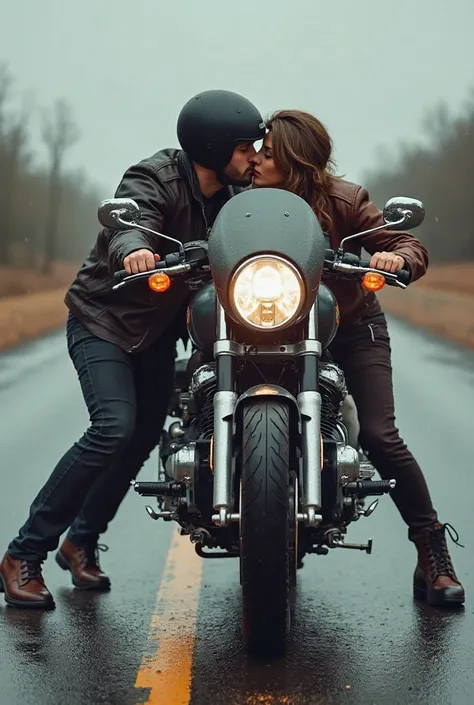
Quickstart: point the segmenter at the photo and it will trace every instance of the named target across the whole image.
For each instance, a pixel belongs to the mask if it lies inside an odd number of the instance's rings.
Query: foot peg
[[[142,496],[147,497],[169,496],[176,497],[182,496],[185,489],[182,484],[171,482],[140,482],[132,481],[131,484],[135,491]]]
[[[370,480],[361,480],[349,483],[344,486],[343,491],[346,496],[356,497],[360,499],[370,496],[382,495],[388,493],[396,487],[396,479],[391,479],[389,480],[374,481]]]

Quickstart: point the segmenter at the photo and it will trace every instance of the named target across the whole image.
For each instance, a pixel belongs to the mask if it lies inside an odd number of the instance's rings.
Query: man
[[[55,557],[61,567],[71,572],[73,585],[83,589],[108,590],[111,580],[101,571],[98,559],[98,537],[107,529],[131,483],[159,440],[173,386],[176,339],[180,337],[187,292],[185,284],[176,281],[166,294],[152,295],[145,281],[113,293],[113,272],[125,268],[130,274],[154,269],[156,260],[175,249],[170,241],[134,230],[120,231],[102,230],[87,260],[65,296],[69,312],[67,327],[68,350],[77,372],[90,417],[90,427],[78,442],[65,454],[31,505],[29,517],[10,545],[0,565],[0,581],[8,604],[19,607],[54,608],[54,599],[44,583],[41,567],[49,552],[57,549],[62,532],[70,528]],[[251,183],[250,159],[256,154],[252,144],[264,136],[263,119],[256,107],[241,95],[216,89],[195,95],[182,109],[176,126],[181,150],[165,149],[126,170],[115,197],[132,197],[141,208],[141,224],[182,241],[205,239],[220,208],[232,195]]]

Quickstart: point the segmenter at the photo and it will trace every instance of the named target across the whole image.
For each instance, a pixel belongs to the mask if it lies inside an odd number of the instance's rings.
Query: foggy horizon
[[[230,9],[215,0],[199,4],[183,0],[170,3],[139,0],[132,8],[122,0],[105,0],[100,4],[86,0],[72,10],[58,0],[25,0],[17,5],[6,2],[3,11],[5,33],[0,48],[0,62],[5,62],[14,80],[14,108],[20,108],[24,94],[34,93],[36,109],[31,118],[31,147],[40,163],[46,155],[40,137],[41,108],[48,107],[59,97],[68,101],[81,132],[81,139],[67,154],[66,169],[82,168],[91,182],[97,185],[105,198],[114,191],[126,167],[163,148],[177,146],[176,119],[183,104],[195,93],[210,88],[224,88],[242,93],[256,103],[265,117],[276,109],[297,108],[312,112],[326,124],[334,143],[338,172],[350,180],[361,181],[365,170],[377,165],[377,150],[380,145],[395,155],[400,142],[422,141],[424,137],[422,123],[426,111],[444,100],[454,114],[461,109],[474,82],[474,50],[470,37],[474,8],[471,0],[454,0],[448,6],[441,0],[402,0],[396,5],[365,0],[356,4],[348,0],[332,3],[311,0],[277,1],[268,9],[245,0]]]

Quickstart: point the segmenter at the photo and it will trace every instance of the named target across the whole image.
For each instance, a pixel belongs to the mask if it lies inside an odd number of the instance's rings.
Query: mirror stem
[[[185,253],[183,243],[176,239],[155,231],[145,227],[134,221],[127,221],[123,220],[120,216],[120,211],[113,215],[113,216],[116,221],[121,224],[127,226],[127,229],[135,229],[144,232],[150,233],[156,236],[158,236],[177,244],[181,255],[184,259]]]

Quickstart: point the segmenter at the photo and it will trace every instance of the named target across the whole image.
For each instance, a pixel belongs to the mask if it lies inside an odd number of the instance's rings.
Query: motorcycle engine
[[[333,362],[321,363],[320,374],[320,392],[322,400],[321,415],[321,432],[324,439],[347,443],[346,432],[342,423],[342,405],[347,394],[347,388],[342,370]]]
[[[213,399],[217,389],[216,367],[214,362],[200,366],[194,373],[191,378],[190,391],[196,406],[195,412],[198,415],[191,421],[192,432],[192,436],[196,438],[206,439],[210,439],[213,433],[214,416],[213,407]]]
[[[214,429],[214,416],[213,401],[217,388],[217,380],[215,362],[199,365],[192,374],[189,392],[180,394],[180,403],[184,413],[184,423],[167,448],[161,453],[167,479],[186,486],[186,509],[189,523],[196,524],[193,515],[200,525],[211,525],[213,476],[209,464],[210,442]],[[343,510],[342,483],[357,480],[360,470],[359,452],[348,444],[347,431],[343,422],[342,410],[347,391],[343,371],[330,360],[320,365],[320,392],[322,400],[321,417],[321,431],[324,440],[331,442],[331,460],[323,477],[324,493],[329,499],[327,505],[330,512],[325,519],[330,524],[333,512]]]
[[[178,436],[170,447],[171,452],[163,458],[166,474],[171,479],[176,482],[183,482],[184,478],[188,478],[188,482],[194,483],[196,456],[196,442],[201,441],[209,442],[213,434],[214,421],[213,398],[217,388],[217,381],[215,363],[200,365],[193,373],[188,393],[181,394],[181,403],[187,417],[181,433],[181,440]]]
[[[164,459],[166,471],[176,481],[180,481],[171,470],[175,470],[180,461],[177,456],[181,451],[176,452],[179,446],[198,440],[209,440],[213,434],[214,413],[213,408],[213,400],[217,387],[217,380],[215,362],[198,366],[192,375],[188,393],[181,394],[181,401],[185,414],[189,415],[189,419],[185,424],[185,441],[175,443],[174,452]],[[321,419],[321,431],[324,439],[347,443],[345,428],[342,423],[342,417],[341,408],[347,393],[344,376],[339,367],[331,361],[321,364],[320,373],[320,393],[322,398]],[[189,465],[189,456],[184,464]]]

